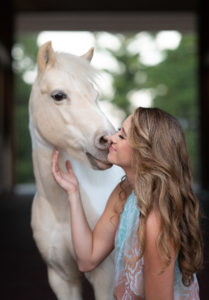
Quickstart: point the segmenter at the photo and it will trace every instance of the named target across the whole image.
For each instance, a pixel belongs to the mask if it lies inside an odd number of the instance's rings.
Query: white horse
[[[59,300],[81,300],[81,274],[78,269],[73,248],[71,237],[69,206],[66,193],[56,183],[51,172],[51,164],[52,152],[55,146],[60,150],[60,166],[64,168],[66,158],[70,160],[80,183],[80,190],[83,204],[89,224],[93,228],[104,208],[110,194],[123,175],[122,169],[110,165],[107,161],[108,145],[104,136],[113,133],[114,129],[97,105],[97,93],[93,83],[95,71],[90,65],[90,61],[93,55],[93,48],[81,57],[63,53],[54,53],[50,42],[46,42],[39,50],[37,61],[38,65],[38,74],[32,88],[29,105],[30,119],[30,132],[32,141],[34,173],[37,187],[37,192],[34,198],[32,208],[32,218],[31,223],[35,242],[47,266],[49,284]],[[114,266],[112,254],[94,270],[85,274],[92,285],[97,300],[109,300],[113,298],[113,288]]]

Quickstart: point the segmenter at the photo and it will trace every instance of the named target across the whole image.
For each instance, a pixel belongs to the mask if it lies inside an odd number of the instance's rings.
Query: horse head
[[[94,80],[97,72],[90,64],[93,54],[93,47],[88,52],[81,56],[76,56],[71,54],[54,52],[50,41],[39,48],[37,60],[38,68],[38,73],[32,88],[30,99],[30,114],[31,122],[38,139],[43,143],[62,149],[67,152],[70,156],[81,161],[90,163],[91,167],[95,169],[106,169],[112,166],[108,163],[107,158],[109,143],[105,136],[114,134],[114,128],[104,115],[100,109],[97,102],[98,94]]]

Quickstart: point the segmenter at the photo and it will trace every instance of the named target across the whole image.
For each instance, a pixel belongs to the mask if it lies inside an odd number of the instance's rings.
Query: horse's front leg
[[[114,299],[113,295],[114,281],[114,263],[112,254],[108,257],[96,268],[93,271],[85,273],[86,276],[93,286],[95,297],[96,300],[112,300]]]
[[[50,267],[48,267],[48,275],[49,283],[58,300],[82,300],[81,276],[81,274],[79,273],[73,275],[76,275],[68,280],[60,275],[60,274]]]

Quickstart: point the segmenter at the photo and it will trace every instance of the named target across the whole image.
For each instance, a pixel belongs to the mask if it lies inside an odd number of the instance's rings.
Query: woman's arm
[[[144,275],[145,291],[145,295],[146,300],[173,300],[174,294],[174,271],[175,257],[174,250],[170,244],[171,258],[171,263],[165,270],[162,274],[159,274],[164,266],[163,262],[158,253],[158,248],[157,250],[156,242],[160,229],[160,223],[158,215],[153,211],[149,215],[145,227],[145,241],[144,264]]]
[[[119,218],[114,209],[115,205],[119,198],[120,187],[118,185],[112,193],[108,201],[104,212],[98,221],[93,231],[90,228],[85,215],[80,197],[79,188],[79,184],[70,164],[68,160],[66,163],[67,173],[65,173],[58,167],[58,157],[59,153],[56,149],[53,154],[52,165],[52,172],[56,181],[67,192],[70,205],[70,214],[72,237],[73,244],[77,259],[78,266],[81,271],[89,271],[97,266],[114,248],[114,240]]]

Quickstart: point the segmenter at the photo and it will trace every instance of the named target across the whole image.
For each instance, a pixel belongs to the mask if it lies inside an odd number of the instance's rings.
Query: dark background
[[[199,60],[199,92],[201,151],[201,190],[198,196],[202,210],[205,216],[209,216],[209,81],[209,37],[208,33],[209,23],[209,8],[206,1],[183,0],[170,1],[164,0],[130,1],[118,2],[108,0],[101,2],[58,0],[60,1],[38,0],[34,1],[24,0],[7,0],[0,12],[0,171],[0,196],[1,266],[2,286],[0,299],[5,300],[32,300],[38,299],[51,300],[56,299],[48,285],[45,265],[42,261],[33,241],[30,226],[30,216],[32,195],[17,196],[14,192],[14,125],[13,121],[14,107],[14,95],[11,51],[16,30],[33,30],[60,29],[60,27],[70,30],[74,29],[93,30],[121,30],[138,28],[142,26],[154,29],[167,29],[182,26],[184,29],[187,23],[177,24],[179,20],[186,20],[180,16],[195,15],[197,21],[196,28],[198,34]],[[209,250],[209,223],[206,217],[202,221],[202,228],[204,239],[205,266],[202,272],[198,275],[200,286],[200,292],[201,300],[209,300],[207,283],[209,276],[208,254]],[[120,24],[120,17],[133,14],[135,23]],[[92,291],[84,280],[84,299],[93,299]],[[65,24],[53,22],[53,18],[63,20],[69,12],[69,27]],[[70,22],[78,16],[79,24],[75,25],[75,21]],[[162,15],[163,23],[155,20],[160,20]],[[111,15],[111,22],[107,21]],[[149,24],[145,25],[146,19]],[[95,17],[93,22],[91,16]]]

